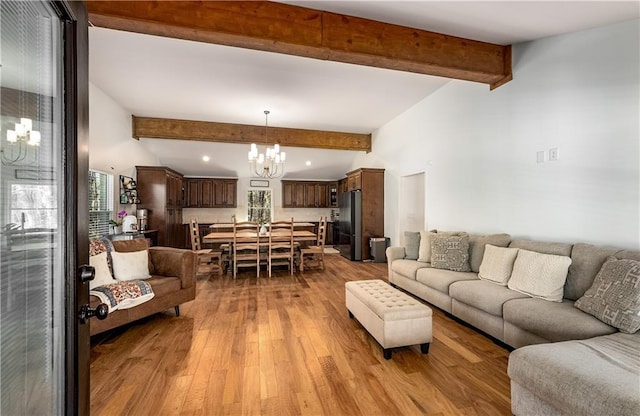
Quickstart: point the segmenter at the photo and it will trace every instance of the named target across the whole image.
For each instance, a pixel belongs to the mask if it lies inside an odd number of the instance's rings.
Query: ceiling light
[[[286,152],[280,152],[280,145],[275,143],[273,147],[268,147],[268,117],[269,111],[265,109],[265,153],[258,153],[257,145],[252,142],[248,156],[251,174],[255,177],[264,178],[275,178],[281,176],[284,172],[284,164],[286,157]]]
[[[307,161],[305,162],[306,166],[311,166],[311,161]]]
[[[40,146],[41,138],[41,132],[32,129],[33,123],[31,119],[27,118],[21,118],[19,123],[15,123],[14,130],[7,130],[6,135],[6,143],[0,149],[2,165],[12,165],[26,158],[30,148],[34,148],[34,159],[35,157],[35,148]]]
[[[202,160],[205,162],[209,162],[210,158],[210,157],[206,155],[202,157]]]

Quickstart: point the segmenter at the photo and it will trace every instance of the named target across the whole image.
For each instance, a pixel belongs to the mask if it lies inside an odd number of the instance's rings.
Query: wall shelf
[[[137,184],[133,178],[121,175],[120,176],[120,204],[137,204],[142,203],[138,197],[137,188]]]

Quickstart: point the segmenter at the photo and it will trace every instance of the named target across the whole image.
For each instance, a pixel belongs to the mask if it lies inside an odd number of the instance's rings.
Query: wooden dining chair
[[[282,264],[288,264],[292,276],[294,272],[294,247],[295,249],[293,229],[294,231],[293,218],[289,221],[274,221],[269,224],[269,239],[267,248],[268,252],[268,272],[269,278],[271,278],[273,265]]]
[[[305,264],[305,257],[307,260],[307,267],[309,267],[309,262],[314,263],[321,267],[324,271],[324,250],[326,231],[326,223],[327,221],[326,216],[320,218],[317,235],[317,240],[316,245],[305,247],[300,249],[300,272],[304,272]]]
[[[199,229],[199,225],[197,219],[191,218],[189,223],[190,229],[191,250],[197,253],[198,259],[198,271],[201,264],[206,264],[209,270],[209,276],[215,271],[217,270],[218,274],[222,274],[222,251],[202,248]]]
[[[233,278],[236,278],[239,267],[256,267],[256,276],[259,280],[260,268],[260,260],[259,223],[247,221],[241,222],[237,222],[234,218],[233,229],[232,261],[233,263]]]

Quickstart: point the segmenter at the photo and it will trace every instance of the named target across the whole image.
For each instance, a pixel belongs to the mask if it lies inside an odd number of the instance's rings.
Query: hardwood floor
[[[290,276],[287,269],[277,270],[271,280],[265,277],[256,285],[255,272],[243,271],[236,281],[228,277],[198,278],[196,300],[182,305],[180,317],[175,318],[172,310],[93,338],[91,354],[91,415],[417,415],[510,415],[510,387],[506,372],[508,352],[471,328],[459,324],[433,307],[434,340],[427,355],[421,354],[419,346],[395,349],[391,360],[384,360],[380,347],[355,319],[349,319],[344,300],[344,283],[351,280],[387,278],[386,263],[353,263],[337,255],[325,255],[325,272],[312,270]]]

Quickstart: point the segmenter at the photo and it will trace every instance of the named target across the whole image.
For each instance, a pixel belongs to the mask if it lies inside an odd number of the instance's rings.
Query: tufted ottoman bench
[[[363,280],[361,281],[352,281],[345,283],[346,305],[351,318],[355,317],[361,324],[377,341],[383,348],[384,359],[391,359],[391,348],[420,344],[422,353],[428,353],[429,344],[432,340],[432,309],[389,285],[381,280]]]

